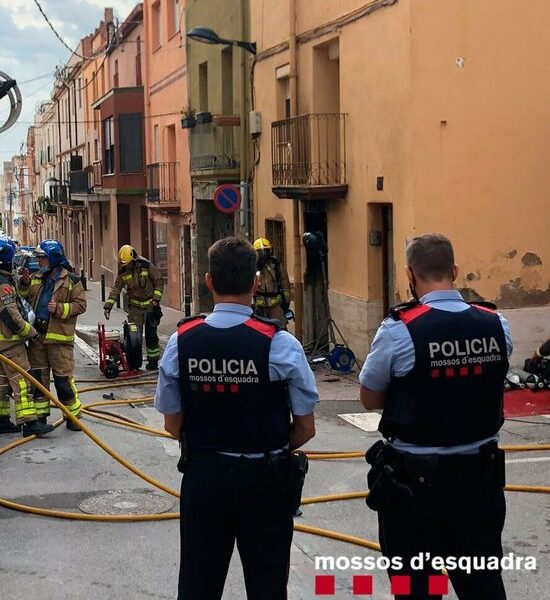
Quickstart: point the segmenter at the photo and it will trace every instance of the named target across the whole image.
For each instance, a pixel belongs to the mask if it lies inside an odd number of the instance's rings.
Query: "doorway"
[[[149,229],[148,210],[146,206],[140,206],[140,218],[141,240],[141,253],[144,258],[149,259],[150,255],[149,241]]]
[[[328,345],[328,332],[327,321],[328,315],[325,297],[322,267],[323,263],[328,274],[328,252],[323,253],[306,247],[306,264],[304,276],[304,316],[303,321],[305,346],[316,346],[320,349]],[[308,202],[303,214],[304,220],[304,232],[321,233],[328,248],[327,223],[326,209],[321,202]]]
[[[191,250],[191,229],[190,225],[183,225],[180,230],[180,241],[181,291],[181,307],[186,317],[191,316],[192,300],[192,283]]]
[[[117,224],[118,246],[119,249],[122,245],[130,244],[130,206],[127,204],[117,203]]]
[[[368,208],[367,224],[368,238],[367,263],[368,283],[368,292],[369,300],[374,306],[378,306],[377,315],[379,323],[387,314],[396,301],[395,294],[395,279],[393,237],[393,209],[391,204],[383,203],[369,203]]]

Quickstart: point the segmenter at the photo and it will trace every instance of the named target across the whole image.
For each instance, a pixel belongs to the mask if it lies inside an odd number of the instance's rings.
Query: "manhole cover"
[[[148,491],[140,492],[110,491],[100,495],[90,497],[79,503],[79,508],[83,513],[94,514],[122,515],[145,514],[160,514],[170,511],[174,505],[174,500]]]

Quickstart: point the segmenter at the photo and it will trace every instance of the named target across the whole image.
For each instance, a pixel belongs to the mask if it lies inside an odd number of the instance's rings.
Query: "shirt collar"
[[[230,303],[219,303],[214,306],[213,312],[219,312],[221,311],[235,313],[246,315],[251,315],[253,311],[251,307],[240,304]]]
[[[459,291],[454,289],[450,289],[448,290],[438,290],[430,292],[424,295],[420,299],[420,303],[425,304],[435,301],[448,300],[456,301],[460,301],[464,302],[463,298]]]

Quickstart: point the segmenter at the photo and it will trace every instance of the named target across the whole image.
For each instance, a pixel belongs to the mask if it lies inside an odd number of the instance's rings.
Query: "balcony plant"
[[[181,118],[181,125],[183,129],[187,129],[195,127],[196,123],[196,116],[195,118],[196,111],[189,106],[184,109],[182,120]]]
[[[206,124],[212,122],[212,115],[210,112],[206,111],[201,111],[196,114],[196,120],[197,124]]]
[[[57,214],[57,208],[53,204],[50,198],[44,196],[40,196],[37,200],[39,211],[48,214]]]

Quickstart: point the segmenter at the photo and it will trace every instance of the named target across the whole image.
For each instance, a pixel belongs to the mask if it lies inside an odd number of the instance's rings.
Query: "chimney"
[[[114,19],[113,10],[114,9],[109,7],[104,9],[104,19],[105,23],[108,23],[113,21]]]

